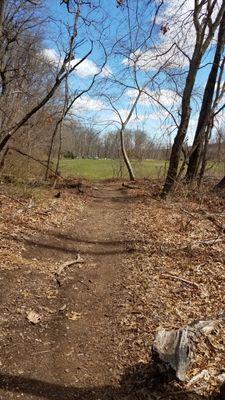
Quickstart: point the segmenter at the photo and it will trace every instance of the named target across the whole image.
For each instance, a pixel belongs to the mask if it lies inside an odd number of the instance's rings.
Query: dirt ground
[[[28,200],[8,196],[6,192],[1,194],[1,224],[0,325],[1,352],[0,357],[0,400],[29,399],[69,400],[76,399],[98,400],[111,399],[126,400],[187,399],[206,400],[217,396],[221,382],[217,379],[225,370],[225,334],[223,325],[219,327],[212,340],[211,347],[203,348],[202,353],[191,371],[193,375],[204,368],[209,370],[212,380],[190,388],[182,384],[165,382],[157,375],[151,360],[150,351],[155,332],[160,326],[169,329],[178,328],[198,318],[208,319],[220,315],[224,310],[225,276],[225,244],[223,227],[224,213],[224,200],[211,198],[208,194],[200,198],[178,200],[167,203],[156,198],[154,184],[139,183],[135,189],[122,186],[117,182],[87,187],[81,195],[74,190],[62,190],[58,199],[51,193],[39,200]],[[30,312],[35,312],[38,322],[32,324]]]

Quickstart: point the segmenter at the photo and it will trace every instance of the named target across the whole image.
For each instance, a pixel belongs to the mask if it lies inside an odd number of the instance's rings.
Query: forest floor
[[[38,199],[27,199],[10,194],[2,184],[0,196],[0,237],[1,241],[0,264],[0,338],[1,342],[0,363],[0,400],[24,399],[71,400],[108,400],[209,399],[218,392],[225,369],[225,326],[220,324],[202,350],[190,372],[190,378],[204,369],[208,372],[196,383],[191,386],[184,383],[174,382],[166,383],[156,374],[151,358],[151,348],[156,331],[160,328],[172,329],[182,327],[196,319],[215,319],[224,313],[225,287],[225,230],[224,226],[225,200],[208,193],[184,195],[178,199],[163,201],[158,198],[159,184],[153,181],[141,181],[128,188],[118,182],[87,184],[79,195],[75,189],[61,189],[59,198],[53,197],[56,192],[48,191]]]

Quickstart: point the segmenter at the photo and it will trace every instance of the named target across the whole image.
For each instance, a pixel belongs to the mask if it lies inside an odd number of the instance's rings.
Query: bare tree
[[[200,164],[200,158],[202,153],[205,154],[212,124],[212,111],[213,99],[216,87],[216,83],[218,72],[220,68],[220,64],[223,50],[225,43],[225,13],[224,13],[221,20],[218,34],[217,43],[213,63],[208,78],[205,89],[200,112],[199,114],[198,123],[192,148],[191,154],[189,159],[187,171],[186,176],[186,180],[189,182],[193,181],[197,176],[198,168]],[[204,151],[203,153],[203,148],[204,134],[205,133],[205,143]],[[204,155],[204,159],[206,159],[206,155]],[[206,134],[206,127],[208,127]],[[205,160],[202,162],[205,163]]]
[[[173,188],[177,179],[177,173],[183,144],[187,131],[191,113],[191,108],[190,106],[193,89],[198,71],[203,57],[207,50],[211,42],[223,16],[225,9],[225,1],[223,1],[219,7],[216,1],[210,2],[195,0],[193,15],[193,23],[195,30],[195,39],[194,50],[191,59],[189,56],[189,68],[183,93],[181,109],[181,115],[180,122],[174,142],[171,153],[170,161],[167,175],[162,194],[165,198]],[[216,15],[213,20],[212,16],[214,12]]]
[[[69,45],[67,50],[65,52],[64,58],[51,86],[43,98],[26,113],[12,126],[7,126],[1,133],[2,138],[0,142],[0,152],[2,151],[8,142],[19,130],[25,124],[42,108],[45,106],[54,95],[61,84],[68,76],[72,74],[75,69],[91,54],[92,48],[80,59],[72,64],[70,60],[74,59],[74,53],[73,55],[75,45],[74,42],[77,35],[77,21],[80,16],[80,12],[81,2],[77,2],[77,11],[74,18],[74,28],[69,37],[68,40]]]

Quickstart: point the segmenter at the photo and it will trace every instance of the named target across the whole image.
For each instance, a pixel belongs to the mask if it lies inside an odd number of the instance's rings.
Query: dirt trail
[[[222,225],[224,214],[224,200],[207,196],[203,199],[198,197],[174,202],[160,202],[155,195],[154,185],[143,182],[127,190],[118,183],[98,184],[97,188],[87,187],[85,193],[79,196],[72,190],[62,191],[61,197],[56,199],[51,192],[31,204],[23,198],[1,202],[0,229],[1,246],[0,255],[1,270],[0,277],[0,400],[157,400],[162,399],[179,400],[224,400],[223,393],[219,398],[221,367],[224,363],[224,352],[219,350],[225,341],[225,333],[223,324],[213,334],[211,347],[203,340],[197,360],[190,371],[191,378],[203,368],[214,371],[212,378],[203,385],[201,381],[190,390],[188,384],[166,379],[159,372],[151,357],[150,351],[155,333],[160,326],[168,330],[188,325],[194,320],[207,319],[212,316],[222,315],[225,289],[224,268],[225,240],[217,225],[205,217],[205,213],[214,215]],[[84,263],[76,263],[65,268],[59,276],[55,274],[59,266],[70,260],[75,260],[79,254]],[[28,321],[27,314],[31,309],[41,315],[41,321],[34,326]],[[171,274],[179,279],[171,279]]]
[[[87,201],[78,219],[71,216],[74,220],[73,229],[68,230],[65,228],[54,236],[44,238],[37,235],[26,239],[26,250],[23,255],[29,262],[29,258],[43,259],[50,258],[53,263],[58,263],[63,256],[67,255],[67,259],[75,259],[78,252],[85,262],[67,267],[59,277],[59,288],[53,277],[27,270],[23,272],[19,269],[2,275],[0,282],[2,298],[1,313],[3,320],[5,315],[5,336],[1,354],[0,399],[53,399],[57,400],[76,399],[114,399],[124,398],[117,386],[120,373],[118,362],[119,350],[117,340],[117,319],[123,299],[123,286],[121,282],[124,275],[122,264],[124,255],[130,251],[130,242],[125,240],[124,223],[126,216],[126,196],[116,187],[99,185]],[[49,317],[35,326],[24,320],[24,314],[7,322],[7,311],[17,307],[19,312],[23,306],[16,294],[18,286],[28,287],[33,296],[33,304],[43,308]],[[37,286],[45,288],[47,282],[48,288],[47,296],[37,294]]]

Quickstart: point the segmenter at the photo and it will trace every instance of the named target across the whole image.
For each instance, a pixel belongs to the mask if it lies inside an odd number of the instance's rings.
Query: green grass
[[[128,177],[124,163],[118,160],[102,159],[62,159],[60,165],[60,170],[63,176],[74,178],[85,178],[91,180],[100,180],[118,178],[124,178]],[[145,160],[141,161],[133,160],[132,163],[136,179],[143,178],[164,178],[166,173],[168,162],[161,160]],[[224,175],[225,171],[224,163],[209,162],[206,172],[206,175],[213,175],[217,177]]]
[[[118,160],[102,159],[73,159],[75,160],[67,159],[62,159],[60,165],[60,170],[63,176],[68,177],[84,178],[94,180],[100,180],[118,178],[123,177],[127,177],[127,172],[124,164]],[[165,161],[155,160],[150,160],[138,161],[132,161],[132,166],[133,166],[136,178],[159,178],[165,176],[166,165]]]

